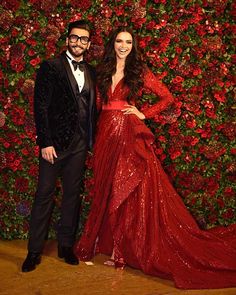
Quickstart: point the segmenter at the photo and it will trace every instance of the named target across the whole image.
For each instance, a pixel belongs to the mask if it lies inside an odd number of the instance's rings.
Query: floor
[[[51,241],[47,242],[41,264],[33,272],[25,273],[21,273],[21,264],[25,257],[26,253],[27,241],[16,240],[14,241],[0,241],[0,294],[3,295],[99,295],[178,295],[236,295],[236,288],[212,290],[180,290],[175,288],[172,282],[145,275],[140,271],[129,268],[128,267],[124,270],[119,270],[103,265],[103,261],[108,258],[101,255],[97,256],[91,265],[81,262],[79,266],[70,266],[57,258],[56,247],[56,241]]]

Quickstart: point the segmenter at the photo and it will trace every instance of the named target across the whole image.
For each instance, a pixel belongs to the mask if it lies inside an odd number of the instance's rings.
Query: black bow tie
[[[74,68],[74,71],[78,70],[77,69],[78,66],[80,70],[80,71],[84,71],[85,67],[85,61],[82,61],[78,62],[74,60],[72,60],[72,64]]]

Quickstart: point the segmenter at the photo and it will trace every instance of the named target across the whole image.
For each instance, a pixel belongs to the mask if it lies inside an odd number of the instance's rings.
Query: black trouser
[[[58,176],[61,176],[63,192],[61,208],[61,217],[58,229],[58,243],[62,246],[73,246],[75,239],[76,231],[78,224],[79,211],[81,202],[79,193],[81,181],[83,174],[86,156],[87,148],[86,144],[81,140],[75,151],[69,153],[62,157],[59,156],[53,165],[40,157],[39,162],[39,174],[38,185],[32,209],[30,224],[28,250],[31,252],[37,252],[41,253],[43,248],[45,238],[48,232],[48,228],[53,206],[53,196]]]

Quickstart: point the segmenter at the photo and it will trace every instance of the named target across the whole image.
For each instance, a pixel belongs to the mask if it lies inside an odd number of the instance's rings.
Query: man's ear
[[[87,50],[90,48],[91,42],[90,40],[88,43]]]
[[[68,37],[66,39],[66,46],[68,46],[69,42]]]

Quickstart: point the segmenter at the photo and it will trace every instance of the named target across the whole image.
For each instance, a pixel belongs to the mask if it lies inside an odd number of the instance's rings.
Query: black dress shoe
[[[60,258],[64,258],[65,262],[72,265],[77,265],[79,264],[79,260],[78,259],[75,255],[73,251],[73,247],[59,246],[58,247],[58,257]]]
[[[40,264],[41,260],[41,255],[42,254],[38,253],[29,252],[22,266],[22,272],[28,272],[33,271],[36,267],[36,265]]]

